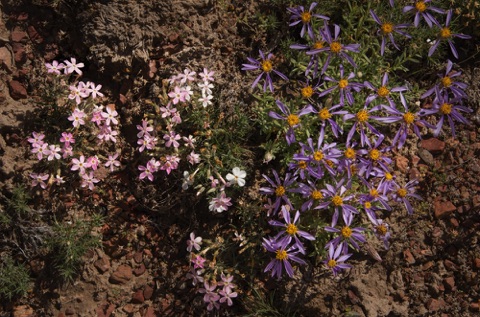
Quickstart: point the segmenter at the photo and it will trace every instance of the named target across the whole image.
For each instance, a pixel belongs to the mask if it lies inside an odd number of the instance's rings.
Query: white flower
[[[195,235],[192,231],[190,234],[190,240],[187,241],[187,250],[188,252],[192,252],[193,248],[198,251],[200,251],[201,246],[202,242],[202,237],[195,237]]]
[[[193,181],[194,175],[190,175],[188,171],[184,171],[183,174],[182,190],[186,190],[190,187],[189,186],[193,185]]]
[[[234,167],[232,171],[232,173],[228,173],[226,176],[226,179],[231,183],[235,183],[239,186],[242,187],[245,185],[245,181],[246,173],[244,170],[240,170],[240,168],[236,167]]]

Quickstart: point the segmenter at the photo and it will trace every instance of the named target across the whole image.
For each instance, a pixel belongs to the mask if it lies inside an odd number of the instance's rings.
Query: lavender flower
[[[287,76],[280,72],[274,69],[271,60],[274,55],[270,53],[265,57],[264,53],[260,49],[259,52],[262,61],[259,61],[249,57],[247,59],[251,64],[243,64],[242,70],[247,70],[245,71],[261,69],[262,73],[253,81],[252,88],[256,87],[259,82],[265,74],[265,81],[263,87],[264,93],[268,86],[271,92],[275,91],[274,90],[271,75],[272,72],[279,76],[284,80],[288,80]]]
[[[293,15],[289,18],[294,21],[290,23],[289,26],[294,26],[300,23],[303,23],[302,29],[300,35],[302,38],[305,34],[306,31],[310,37],[313,38],[314,34],[311,21],[312,17],[321,18],[319,19],[329,20],[329,17],[323,15],[317,14],[312,13],[313,9],[317,6],[317,2],[312,2],[307,12],[304,7],[300,6],[293,8],[287,8],[287,10]]]
[[[293,44],[289,47],[292,49],[309,51],[312,50],[316,50],[324,48],[326,41],[323,36],[323,31],[319,30],[318,34],[311,38],[312,44],[308,45],[304,44]],[[307,76],[313,68],[313,75],[315,78],[318,74],[319,58],[319,54],[313,54],[311,56],[305,72],[305,76]],[[323,74],[323,69],[322,72],[320,75]]]
[[[385,73],[382,78],[381,86],[379,88],[375,88],[371,82],[365,81],[364,86],[376,92],[368,96],[366,100],[367,107],[371,102],[377,98],[383,98],[387,100],[391,108],[395,108],[395,104],[393,100],[390,95],[390,93],[395,92],[402,92],[407,91],[407,87],[403,86],[394,87],[390,89],[388,87],[389,78],[388,73]]]
[[[335,276],[342,270],[351,268],[352,266],[344,263],[347,259],[351,257],[352,254],[345,254],[341,255],[343,250],[342,246],[340,245],[339,245],[335,248],[332,243],[329,247],[329,250],[328,259],[322,262],[327,266],[328,269],[332,270],[333,275]]]
[[[320,134],[323,135],[325,134],[325,128],[328,123],[332,129],[332,132],[337,139],[343,132],[342,128],[337,124],[335,120],[332,119],[332,116],[337,115],[345,115],[349,112],[345,110],[338,110],[344,107],[340,104],[328,108],[324,107],[319,110],[314,110],[313,113],[317,114],[321,121]]]
[[[391,164],[392,160],[383,154],[390,149],[384,147],[380,149],[380,146],[385,138],[382,134],[380,137],[378,137],[374,145],[370,145],[368,149],[364,149],[358,150],[359,154],[366,156],[367,157],[361,157],[360,159],[363,164],[361,170],[359,171],[359,175],[367,175],[364,177],[369,178],[372,174],[373,169],[374,171],[374,167],[379,167],[385,170],[388,170],[388,166]]]
[[[336,175],[336,171],[333,167],[339,163],[338,159],[341,155],[341,153],[336,147],[336,143],[324,144],[324,135],[320,133],[315,147],[311,138],[307,138],[307,144],[300,143],[305,155],[298,155],[294,157],[294,160],[302,160],[308,162],[308,167],[309,174],[313,176],[318,179],[322,178],[326,169],[332,176]]]
[[[414,188],[418,183],[419,182],[415,179],[410,181],[404,186],[399,186],[393,194],[393,198],[398,202],[403,202],[407,210],[408,214],[413,214],[413,208],[411,204],[408,199],[408,197],[412,197],[417,199],[420,200],[424,200],[419,195],[415,194],[415,188]]]
[[[300,123],[300,116],[310,113],[314,111],[313,107],[311,105],[307,105],[304,109],[300,110],[297,114],[292,114],[290,111],[281,101],[277,100],[276,103],[279,108],[284,116],[273,111],[269,111],[269,116],[275,119],[283,120],[287,122],[289,127],[286,135],[286,140],[289,145],[295,142],[295,137],[294,130]]]
[[[375,215],[373,214],[367,213],[367,215],[374,228],[374,232],[377,237],[378,238],[383,241],[385,249],[388,250],[389,248],[389,241],[388,241],[391,235],[390,231],[389,230],[390,228],[388,224],[381,219],[377,219]]]
[[[284,267],[289,277],[293,277],[293,268],[290,262],[290,260],[300,264],[304,265],[307,263],[296,255],[300,252],[300,251],[292,247],[287,249],[287,245],[281,244],[277,241],[273,239],[265,239],[264,237],[263,247],[269,252],[275,253],[275,258],[273,258],[265,268],[264,272],[271,271],[273,277],[277,276],[279,280],[281,278]]]
[[[276,214],[280,207],[282,201],[288,205],[293,209],[292,205],[286,193],[291,191],[290,186],[296,181],[296,177],[291,177],[291,174],[287,173],[283,181],[279,178],[278,174],[274,169],[273,171],[274,177],[275,181],[274,181],[264,174],[263,176],[272,187],[260,187],[260,193],[268,195],[275,195],[276,198],[272,212]]]
[[[333,38],[329,28],[327,22],[325,22],[324,30],[320,32],[322,32],[323,37],[326,41],[329,46],[311,50],[306,53],[308,55],[313,55],[317,54],[321,52],[327,52],[329,53],[322,69],[322,74],[325,72],[329,65],[330,61],[332,57],[337,56],[345,60],[351,64],[354,68],[358,67],[354,61],[353,58],[346,53],[347,51],[352,52],[358,53],[359,51],[360,44],[351,44],[345,45],[341,44],[338,38],[340,31],[340,27],[335,24],[334,27],[334,36]]]
[[[302,195],[303,199],[307,199],[306,200],[302,205],[300,209],[303,212],[312,209],[313,205],[318,202],[323,198],[323,194],[311,180],[307,180],[307,183],[299,183],[299,187],[292,190],[292,192],[298,193]]]
[[[427,5],[433,0],[425,0],[421,1],[415,1],[415,5],[408,5],[403,8],[403,13],[409,12],[413,10],[415,11],[414,22],[414,26],[418,28],[421,16],[430,27],[432,27],[434,23],[435,25],[440,26],[439,22],[435,18],[429,11],[436,12],[434,13],[444,14],[445,10],[433,6]]]
[[[450,24],[453,11],[451,8],[447,13],[446,21],[445,26],[441,28],[436,41],[429,50],[428,56],[432,56],[435,51],[442,40],[446,40],[450,47],[452,53],[454,57],[458,59],[458,54],[456,49],[453,43],[452,38],[471,39],[471,36],[463,34],[453,33],[450,28]]]
[[[336,185],[335,187],[329,184],[325,185],[326,189],[322,189],[322,193],[325,198],[330,200],[321,203],[314,209],[326,209],[329,205],[333,205],[334,209],[334,214],[332,218],[332,223],[337,223],[339,215],[340,210],[342,210],[342,214],[346,214],[346,216],[350,217],[350,214],[358,214],[359,212],[356,208],[351,205],[344,203],[353,199],[354,195],[345,196],[347,189],[343,184],[345,180],[341,179]]]
[[[352,228],[351,226],[353,219],[353,214],[343,213],[343,218],[345,225],[341,229],[335,228],[337,219],[333,219],[331,226],[325,227],[325,231],[339,234],[339,235],[327,243],[325,247],[330,247],[331,244],[335,247],[341,246],[344,254],[348,253],[348,245],[351,244],[355,250],[359,250],[360,248],[359,243],[363,243],[366,242],[366,239],[362,232],[365,231],[365,228],[358,227]]]
[[[294,242],[293,247],[297,248],[301,253],[305,254],[306,252],[302,242],[300,241],[299,237],[312,241],[315,240],[315,237],[305,231],[299,230],[297,224],[300,217],[300,213],[298,210],[296,213],[293,222],[291,221],[290,212],[289,213],[290,208],[286,206],[282,206],[282,214],[284,223],[276,220],[270,220],[269,223],[271,225],[286,228],[280,232],[274,239],[281,245],[289,245],[293,238]]]
[[[324,76],[324,80],[336,83],[336,85],[326,89],[319,94],[320,98],[332,92],[338,88],[340,95],[340,105],[345,105],[345,98],[350,106],[355,102],[354,101],[352,90],[358,92],[363,88],[363,84],[353,82],[349,81],[356,76],[352,71],[346,78],[344,75],[344,70],[343,65],[340,65],[340,79],[338,80],[328,76]]]
[[[444,74],[437,74],[440,78],[440,83],[439,83],[430,89],[425,92],[421,97],[423,99],[433,94],[438,88],[439,93],[447,92],[451,92],[455,98],[467,98],[467,95],[464,90],[467,89],[468,85],[464,83],[452,80],[452,79],[461,75],[461,71],[452,71],[453,65],[452,61],[448,60],[447,63],[447,67]]]
[[[367,105],[365,105],[364,108],[355,114],[346,114],[343,119],[346,120],[355,119],[355,123],[352,126],[347,136],[346,142],[349,143],[352,141],[353,136],[355,132],[359,131],[360,135],[360,142],[363,147],[366,144],[370,146],[371,145],[366,133],[367,129],[375,135],[379,136],[382,134],[372,126],[368,121],[370,119],[377,119],[379,118],[371,115],[372,112],[379,110],[383,107],[380,105],[374,107],[369,110],[367,109]]]
[[[376,32],[382,36],[381,49],[381,55],[383,56],[385,50],[387,37],[394,47],[398,50],[400,50],[394,40],[393,32],[404,36],[408,38],[412,37],[401,29],[407,28],[410,24],[398,24],[396,25],[390,22],[384,22],[377,16],[373,10],[370,10],[370,13],[375,22],[380,25],[380,29]]]

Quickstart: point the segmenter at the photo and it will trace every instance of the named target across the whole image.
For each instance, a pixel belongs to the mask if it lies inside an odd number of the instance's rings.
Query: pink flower
[[[88,174],[86,173],[85,172],[82,176],[82,180],[81,187],[87,187],[91,190],[93,190],[95,186],[94,184],[99,182],[99,180],[94,177],[94,174],[91,170]]]
[[[169,97],[171,98],[174,105],[178,103],[179,102],[185,102],[185,94],[183,90],[180,87],[176,86],[175,86],[173,91],[168,94]]]
[[[88,88],[90,95],[91,93],[92,98],[96,99],[98,95],[98,97],[102,97],[104,96],[103,93],[100,92],[100,89],[103,87],[100,84],[96,86],[95,83],[91,82],[90,82]]]
[[[191,165],[198,164],[200,161],[200,155],[193,151],[188,155],[187,156],[187,160]]]
[[[112,107],[106,107],[106,112],[103,112],[101,113],[102,117],[106,119],[106,124],[109,125],[112,123],[115,125],[119,124],[118,123],[118,120],[115,118],[118,114],[116,110],[111,108]]]
[[[43,189],[46,189],[47,185],[45,182],[49,177],[49,174],[42,173],[36,174],[38,173],[30,173],[30,177],[32,178],[31,186],[34,187],[38,185]]]
[[[184,84],[185,83],[188,81],[194,81],[195,79],[196,72],[192,71],[190,71],[187,67],[182,74],[178,74],[177,78],[180,79],[180,83]]]
[[[202,95],[202,97],[197,100],[202,104],[202,105],[205,109],[208,105],[211,105],[212,103],[213,96],[208,94],[204,95]]]
[[[194,143],[196,142],[195,138],[191,135],[187,136],[189,137],[182,137],[182,139],[185,143],[184,145],[193,149],[194,147],[195,149],[195,147]]]
[[[137,125],[136,127],[139,131],[137,134],[137,138],[141,138],[145,135],[150,136],[150,134],[148,133],[153,131],[153,127],[149,126],[148,121],[144,119],[142,119],[142,125]],[[161,110],[163,107],[159,109]],[[163,118],[163,113],[162,116]]]
[[[73,156],[73,148],[70,146],[66,146],[61,150],[63,150],[63,154],[62,156],[64,159],[69,157]]]
[[[93,122],[99,126],[100,126],[104,119],[102,115],[102,111],[95,111],[92,113],[92,117],[91,122]]]
[[[105,163],[105,167],[109,168],[112,173],[116,167],[120,167],[121,164],[120,163],[118,160],[116,160],[119,154],[117,153],[113,154],[115,155],[109,155],[108,158],[107,162]]]
[[[196,251],[200,251],[201,246],[202,242],[202,237],[195,237],[195,235],[192,231],[190,234],[190,240],[187,241],[187,251],[191,253],[194,248]]]
[[[92,156],[87,159],[88,164],[90,164],[90,166],[93,170],[97,170],[98,168],[98,166],[100,162],[97,156],[95,155],[96,156]]]
[[[151,181],[155,180],[154,179],[153,172],[154,172],[154,168],[150,162],[148,162],[146,166],[139,165],[138,169],[143,172],[139,175],[139,179],[142,180],[146,178],[147,178]]]
[[[175,155],[168,155],[167,154],[165,163],[159,168],[162,170],[164,170],[168,173],[166,174],[170,174],[171,171],[177,169],[179,164],[180,158]]]
[[[44,155],[47,156],[51,153],[50,152],[48,149],[49,144],[47,143],[42,143],[42,144],[38,146],[33,148],[31,151],[31,153],[37,154],[37,156],[38,160],[42,160]]]
[[[32,147],[37,147],[43,144],[45,142],[41,141],[44,139],[45,135],[42,133],[32,132],[32,135],[33,137],[27,139],[28,142],[31,143]]]
[[[55,145],[49,145],[49,152],[50,152],[47,159],[48,161],[52,161],[54,159],[59,159],[61,158],[60,151],[61,153],[61,149],[59,146]]]
[[[82,70],[81,72],[80,68],[84,67],[84,63],[77,63],[75,58],[71,57],[70,61],[66,60],[64,61],[66,65],[64,68],[65,74],[70,74],[74,72],[75,72],[80,75],[82,75]]]
[[[57,174],[54,179],[54,181],[56,185],[60,185],[64,183],[65,183],[65,182],[62,176],[61,176]]]
[[[74,111],[71,116],[67,117],[70,122],[71,120],[74,127],[77,128],[81,125],[85,125],[85,121],[83,119],[86,115],[84,111],[77,108],[75,108]]]
[[[181,138],[181,136],[173,131],[168,132],[170,133],[164,135],[163,139],[166,140],[165,146],[168,147],[172,146],[172,144],[174,148],[178,148],[180,144],[179,144],[178,140],[182,139]]]
[[[97,136],[101,141],[101,142],[105,141],[111,141],[114,143],[116,143],[116,136],[118,135],[118,131],[114,130],[108,125],[105,124],[100,127],[100,130]]]
[[[186,100],[186,101],[190,101],[191,99],[192,94],[193,96],[193,91],[192,91],[190,86],[186,85],[188,86],[186,86],[182,88],[181,87],[182,91],[182,92]]]
[[[204,262],[207,260],[205,259],[199,255],[195,255],[193,256],[191,261],[194,265],[194,267],[195,269],[200,268],[204,268]]]
[[[80,84],[83,82],[80,82],[78,86],[78,87],[71,85],[69,86],[70,92],[70,93],[68,96],[68,98],[75,101],[77,105],[81,103],[82,99],[82,98],[86,98],[89,96],[85,92],[82,85]]]
[[[212,76],[216,73],[213,71],[208,71],[206,67],[205,69],[204,67],[203,72],[199,73],[199,76],[202,78],[203,82],[214,81],[214,77]]]
[[[217,197],[211,199],[209,207],[209,210],[214,211],[220,213],[227,210],[232,205],[231,200],[231,198],[227,197],[226,196],[225,192],[222,191]]]
[[[59,62],[55,60],[54,59],[50,65],[50,63],[46,63],[45,65],[47,69],[47,73],[52,73],[58,75],[59,75],[62,73],[60,72],[63,68],[64,70],[65,65],[62,63],[57,63]]]
[[[72,159],[72,163],[73,165],[71,169],[72,171],[76,171],[78,170],[80,175],[86,174],[85,173],[85,169],[90,167],[90,163],[89,163],[85,161],[85,158],[82,154],[79,158],[79,159],[74,158]]]
[[[143,139],[139,139],[137,142],[138,145],[141,145],[139,149],[139,152],[143,152],[146,149],[150,150],[154,148],[155,147],[157,142],[157,138],[149,137],[151,136],[144,135],[144,137]]]
[[[67,132],[63,132],[62,135],[61,139],[60,137],[60,142],[64,143],[64,146],[69,146],[74,143],[75,143],[75,140],[72,134]]]

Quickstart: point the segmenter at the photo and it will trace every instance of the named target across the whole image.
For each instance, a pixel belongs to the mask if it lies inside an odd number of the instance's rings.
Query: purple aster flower
[[[438,92],[438,86],[437,88],[436,97],[433,103],[432,109],[422,109],[418,114],[422,116],[434,114],[440,114],[440,118],[437,123],[434,127],[434,136],[438,136],[440,134],[444,121],[447,119],[452,132],[452,136],[455,137],[456,135],[455,131],[454,120],[464,124],[468,124],[468,120],[459,113],[462,112],[471,113],[472,109],[462,105],[462,100],[458,98],[449,99],[448,94]]]
[[[344,151],[343,152],[343,156],[340,160],[339,168],[345,172],[347,173],[347,179],[350,181],[353,175],[355,175],[360,163],[360,160],[358,159],[357,152],[355,148],[357,144],[355,141],[353,144],[350,144],[346,143],[346,147]]]
[[[415,5],[408,5],[403,8],[404,13],[412,11],[415,11],[414,22],[414,26],[418,28],[421,16],[431,28],[434,24],[440,27],[439,22],[435,18],[428,10],[439,14],[445,14],[445,10],[429,5],[432,0],[424,0],[422,1],[415,1]]]
[[[333,233],[340,234],[325,245],[326,249],[332,245],[335,247],[341,246],[344,254],[348,254],[348,249],[349,243],[354,249],[359,250],[360,248],[359,243],[363,243],[366,242],[366,239],[362,232],[365,231],[365,228],[358,227],[352,228],[351,226],[353,219],[353,214],[348,214],[344,213],[343,215],[344,225],[341,229],[335,228],[337,219],[332,220],[331,226],[325,227],[325,231]]]
[[[346,143],[351,143],[354,134],[358,131],[360,134],[360,142],[362,147],[366,144],[370,146],[370,141],[366,133],[367,129],[372,133],[380,137],[381,133],[372,126],[367,120],[372,119],[376,120],[380,117],[372,116],[371,117],[371,113],[379,110],[383,107],[380,104],[368,110],[366,104],[365,107],[355,114],[348,114],[344,115],[344,120],[356,119],[350,130],[347,136]]]
[[[333,56],[337,56],[345,60],[351,64],[354,68],[358,67],[354,61],[353,58],[346,53],[347,51],[352,52],[359,53],[360,44],[353,44],[343,45],[338,38],[340,31],[340,27],[335,24],[334,27],[334,36],[333,38],[329,28],[327,22],[325,22],[324,30],[321,31],[324,38],[328,45],[327,47],[324,47],[307,51],[306,55],[313,55],[317,54],[321,52],[329,52],[321,73],[324,74],[329,65],[330,61]]]
[[[285,230],[280,231],[274,239],[281,245],[289,245],[293,238],[294,242],[293,247],[299,250],[302,254],[306,253],[305,247],[299,238],[302,238],[310,241],[315,240],[314,236],[305,231],[299,230],[297,224],[300,217],[300,212],[297,210],[295,216],[292,222],[289,212],[290,208],[286,206],[282,206],[282,214],[284,223],[276,220],[270,220],[269,224],[274,226],[283,227]]]
[[[370,13],[375,22],[380,25],[380,29],[376,32],[382,36],[381,49],[381,54],[383,57],[385,49],[387,38],[388,38],[393,46],[398,50],[400,50],[394,40],[393,32],[404,36],[408,38],[412,37],[401,29],[409,27],[409,24],[398,24],[396,25],[390,22],[384,22],[377,16],[373,10],[370,10]]]
[[[323,135],[325,134],[325,128],[328,123],[332,129],[332,132],[337,139],[343,132],[342,128],[337,124],[335,120],[332,119],[332,116],[337,115],[345,115],[349,112],[345,110],[338,110],[344,107],[340,104],[328,108],[324,107],[319,110],[314,110],[313,113],[317,114],[322,123],[321,122],[320,134]]]
[[[281,101],[277,100],[276,103],[279,108],[284,116],[281,115],[273,111],[269,111],[269,116],[275,119],[283,120],[287,122],[289,127],[286,136],[286,140],[289,145],[295,142],[295,137],[294,130],[300,123],[300,116],[310,113],[314,111],[313,107],[311,105],[307,105],[304,109],[300,110],[297,114],[292,114],[290,111]]]
[[[300,149],[300,153],[296,153],[292,156],[294,161],[288,164],[289,171],[290,170],[295,170],[293,173],[294,176],[298,175],[302,180],[306,179],[308,175],[308,161],[305,160],[305,154],[303,149]]]
[[[309,78],[307,78],[306,82],[303,82],[299,81],[299,84],[303,87],[301,88],[300,89],[300,93],[303,99],[304,98],[306,100],[311,101],[314,94],[317,93],[318,89],[320,85],[320,79],[318,79],[316,84],[311,84]]]
[[[304,265],[307,263],[304,260],[298,257],[299,250],[298,250],[293,247],[287,249],[287,245],[279,243],[273,239],[269,238],[269,239],[264,238],[262,245],[267,251],[275,253],[275,258],[272,259],[266,267],[264,272],[271,271],[272,273],[272,277],[276,276],[281,279],[283,269],[284,267],[289,277],[293,277],[293,268],[289,260]]]
[[[305,155],[298,155],[292,159],[297,160],[302,160],[308,162],[308,167],[309,174],[318,179],[322,178],[326,169],[334,177],[337,173],[334,168],[336,166],[340,163],[338,159],[341,155],[341,151],[336,148],[336,143],[327,144],[326,142],[324,145],[324,135],[320,132],[317,142],[315,147],[311,138],[307,138],[307,144],[300,143]]]
[[[335,187],[329,184],[324,185],[327,188],[322,190],[323,195],[327,201],[321,203],[313,209],[326,209],[329,205],[333,205],[334,209],[334,214],[332,218],[332,223],[336,223],[338,220],[340,210],[342,210],[342,214],[346,214],[346,216],[350,217],[350,214],[358,214],[359,212],[356,208],[351,205],[344,203],[354,198],[354,195],[345,195],[347,188],[343,184],[345,180],[341,179]]]
[[[370,145],[368,149],[362,149],[357,151],[358,154],[364,155],[364,157],[360,157],[360,159],[363,164],[361,170],[359,171],[359,175],[364,175],[367,179],[371,176],[373,171],[375,167],[379,167],[385,170],[388,170],[388,166],[391,164],[392,160],[388,157],[383,154],[391,149],[387,147],[380,148],[381,145],[384,139],[383,135],[379,136],[374,145]]]
[[[321,49],[325,47],[326,41],[323,36],[322,30],[320,28],[319,32],[312,37],[310,39],[312,43],[308,45],[304,44],[292,44],[290,47],[291,49],[308,51]],[[306,76],[313,70],[313,75],[315,78],[318,74],[319,58],[319,54],[312,54],[310,58],[309,62],[306,68],[305,75]],[[321,74],[319,75],[323,74],[323,70]]]
[[[275,170],[273,170],[274,177],[274,181],[264,174],[263,176],[272,187],[260,187],[260,193],[268,195],[275,195],[276,198],[272,212],[274,214],[276,214],[280,207],[282,201],[293,209],[293,207],[289,199],[288,200],[287,192],[292,192],[291,185],[296,181],[296,177],[291,177],[291,174],[287,173],[284,180],[282,181]]]
[[[378,98],[383,98],[387,100],[391,108],[395,108],[395,104],[392,98],[391,99],[390,93],[402,92],[407,91],[407,87],[403,86],[394,87],[390,89],[388,87],[389,78],[388,73],[384,73],[382,80],[381,85],[378,89],[371,83],[367,81],[364,82],[364,86],[374,91],[375,93],[368,96],[366,100],[366,104],[367,106],[374,100]]]
[[[386,195],[393,191],[394,189],[398,187],[398,185],[396,182],[396,176],[392,174],[392,172],[388,170],[386,170],[379,168],[374,168],[372,175],[380,179],[378,187],[378,191],[379,191],[384,195]]]
[[[418,183],[419,182],[415,179],[410,181],[404,186],[396,185],[398,186],[394,192],[393,193],[393,197],[395,201],[399,202],[403,202],[405,206],[408,213],[409,214],[413,214],[413,208],[411,204],[408,199],[408,197],[412,197],[417,199],[419,200],[423,200],[421,196],[415,194],[415,188],[414,188]]]
[[[446,70],[444,74],[437,74],[440,78],[440,83],[439,83],[424,93],[421,97],[423,99],[431,95],[435,92],[437,88],[440,93],[446,92],[450,91],[456,98],[467,98],[467,95],[464,90],[467,89],[468,85],[464,83],[452,80],[452,79],[461,75],[461,71],[452,71],[453,65],[452,61],[448,60],[447,62],[447,66]]]
[[[265,74],[265,81],[263,87],[264,93],[268,86],[271,92],[275,91],[274,90],[271,75],[272,72],[279,76],[284,80],[288,80],[287,76],[280,72],[274,69],[271,60],[274,55],[270,53],[265,57],[264,53],[260,49],[259,52],[262,61],[259,61],[249,57],[246,58],[251,64],[243,64],[242,70],[246,70],[247,71],[260,69],[262,72],[255,80],[252,85],[252,88],[256,87],[260,80]]]
[[[303,212],[309,210],[323,198],[323,194],[311,180],[307,180],[307,183],[299,183],[299,187],[292,190],[292,192],[298,193],[302,195],[303,199],[307,199],[302,205],[300,209]]]
[[[343,246],[339,245],[335,248],[332,244],[329,247],[329,254],[327,260],[323,261],[327,267],[328,269],[332,270],[333,275],[335,276],[342,270],[352,268],[352,266],[344,263],[348,258],[350,258],[352,254],[343,254],[342,256],[342,247]]]
[[[307,12],[304,7],[300,6],[293,8],[286,8],[292,14],[290,19],[294,21],[290,23],[289,26],[294,26],[300,23],[303,24],[300,35],[302,38],[305,34],[306,31],[310,37],[314,39],[314,34],[311,21],[312,17],[321,18],[319,19],[329,20],[329,17],[323,15],[312,13],[313,9],[317,6],[317,2],[312,2]]]
[[[420,131],[417,122],[427,126],[431,126],[425,121],[420,119],[418,114],[410,112],[405,98],[401,92],[400,95],[400,99],[402,104],[405,111],[403,112],[399,111],[396,107],[394,107],[383,105],[383,107],[389,115],[385,117],[378,118],[377,121],[389,124],[400,122],[402,122],[396,133],[394,138],[392,142],[392,146],[398,145],[397,146],[398,149],[402,148],[405,143],[406,139],[408,135],[408,130],[412,129],[420,140],[421,138]]]
[[[376,203],[382,204],[382,209],[390,211],[392,209],[389,204],[387,195],[382,191],[381,183],[377,184],[376,186],[371,183],[361,176],[359,177],[362,182],[368,189],[368,194],[363,194],[359,195],[359,200],[363,205],[365,209],[370,212],[381,209],[371,204]]]
[[[320,98],[330,93],[338,88],[340,95],[340,102],[339,104],[343,106],[345,103],[345,98],[350,106],[355,102],[352,94],[352,90],[359,92],[363,88],[363,84],[349,81],[356,76],[352,71],[346,78],[344,75],[344,70],[343,65],[340,65],[340,79],[338,80],[328,76],[324,76],[324,80],[331,82],[336,83],[336,85],[326,89],[319,94]]]
[[[447,41],[450,47],[452,53],[454,57],[458,59],[458,54],[456,49],[453,43],[452,38],[471,39],[471,36],[463,34],[453,33],[450,27],[451,18],[453,13],[453,11],[451,8],[447,13],[446,21],[445,26],[441,28],[439,33],[437,39],[429,50],[428,56],[430,57],[434,53],[438,46],[443,40]]]
[[[389,241],[388,241],[391,235],[390,230],[389,224],[385,222],[381,219],[379,219],[373,214],[367,213],[367,215],[369,219],[373,226],[373,230],[375,234],[379,239],[383,241],[385,249],[388,250],[389,248]]]

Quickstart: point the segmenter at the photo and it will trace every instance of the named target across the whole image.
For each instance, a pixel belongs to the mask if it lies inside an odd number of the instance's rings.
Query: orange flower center
[[[318,116],[319,116],[321,120],[326,120],[331,118],[332,116],[327,108],[324,108],[319,111]]]
[[[335,195],[332,199],[332,204],[333,202],[334,206],[339,206],[343,205],[343,201],[341,197],[339,195]]]
[[[279,186],[275,189],[275,193],[277,197],[279,197],[285,195],[285,191],[286,192],[284,187],[283,186]]]
[[[404,121],[408,124],[412,124],[414,122],[415,116],[415,115],[410,112],[408,112],[403,115],[403,117]]]
[[[322,152],[323,151],[315,151],[313,155],[314,160],[317,161],[321,161],[323,159],[324,155]]]
[[[451,78],[448,76],[446,76],[442,78],[441,82],[444,87],[450,87],[452,83],[452,82]]]
[[[377,93],[380,97],[384,97],[383,98],[388,96],[390,92],[385,86],[381,86],[378,90]]]
[[[310,98],[313,94],[313,88],[311,86],[307,86],[301,89],[301,93],[304,98]]]
[[[379,224],[381,225],[376,226],[376,232],[381,235],[384,236],[387,232],[388,231],[386,226],[383,224]]]
[[[444,103],[440,108],[441,113],[445,114],[446,115],[450,114],[452,110],[452,104]]]
[[[367,111],[365,110],[360,110],[356,115],[358,122],[363,123],[367,121],[369,117],[369,115]]]
[[[298,229],[296,225],[291,223],[289,224],[288,224],[286,229],[286,233],[290,235],[295,235],[297,233]]]
[[[388,34],[392,33],[394,29],[394,25],[391,23],[385,22],[387,23],[384,23],[381,27],[381,29],[384,34]]]
[[[261,62],[261,67],[263,71],[267,73],[272,71],[273,67],[272,66],[272,62],[271,64],[270,60],[265,60]]]
[[[315,191],[312,191],[311,195],[312,199],[317,200],[319,200],[323,198],[323,194],[319,191],[317,190],[313,190]]]
[[[356,155],[355,150],[352,148],[347,148],[344,152],[345,157],[348,159],[354,159]]]
[[[324,42],[318,41],[314,43],[313,48],[316,49],[322,49],[324,46]]]
[[[342,89],[343,89],[348,86],[348,80],[344,79],[341,79],[338,84],[339,88]]]
[[[403,198],[407,196],[407,190],[405,188],[401,188],[397,190],[397,193],[399,197]]]
[[[297,165],[299,166],[297,167],[301,169],[305,169],[307,168],[307,164],[306,161],[300,160]]]
[[[308,12],[303,12],[301,15],[301,19],[304,24],[305,22],[305,24],[310,22],[311,18],[311,14]]]
[[[424,12],[427,8],[427,5],[423,2],[425,1],[418,1],[415,5],[416,10],[420,12]]]
[[[330,50],[334,53],[339,53],[341,50],[342,46],[339,42],[335,41],[330,44]]]
[[[299,122],[300,121],[298,116],[294,114],[290,114],[289,116],[288,114],[287,121],[290,127],[292,127],[298,124]]]
[[[276,259],[282,261],[287,259],[288,257],[288,255],[286,251],[284,250],[277,250],[276,253]]]
[[[346,226],[341,229],[341,233],[344,238],[347,238],[351,237],[352,233],[352,231],[350,227]]]
[[[440,37],[443,38],[447,38],[451,37],[451,29],[450,31],[449,27],[445,27],[441,29],[440,33]]]
[[[369,157],[374,161],[376,161],[380,158],[381,154],[381,152],[380,151],[376,149],[372,149],[369,153]]]

